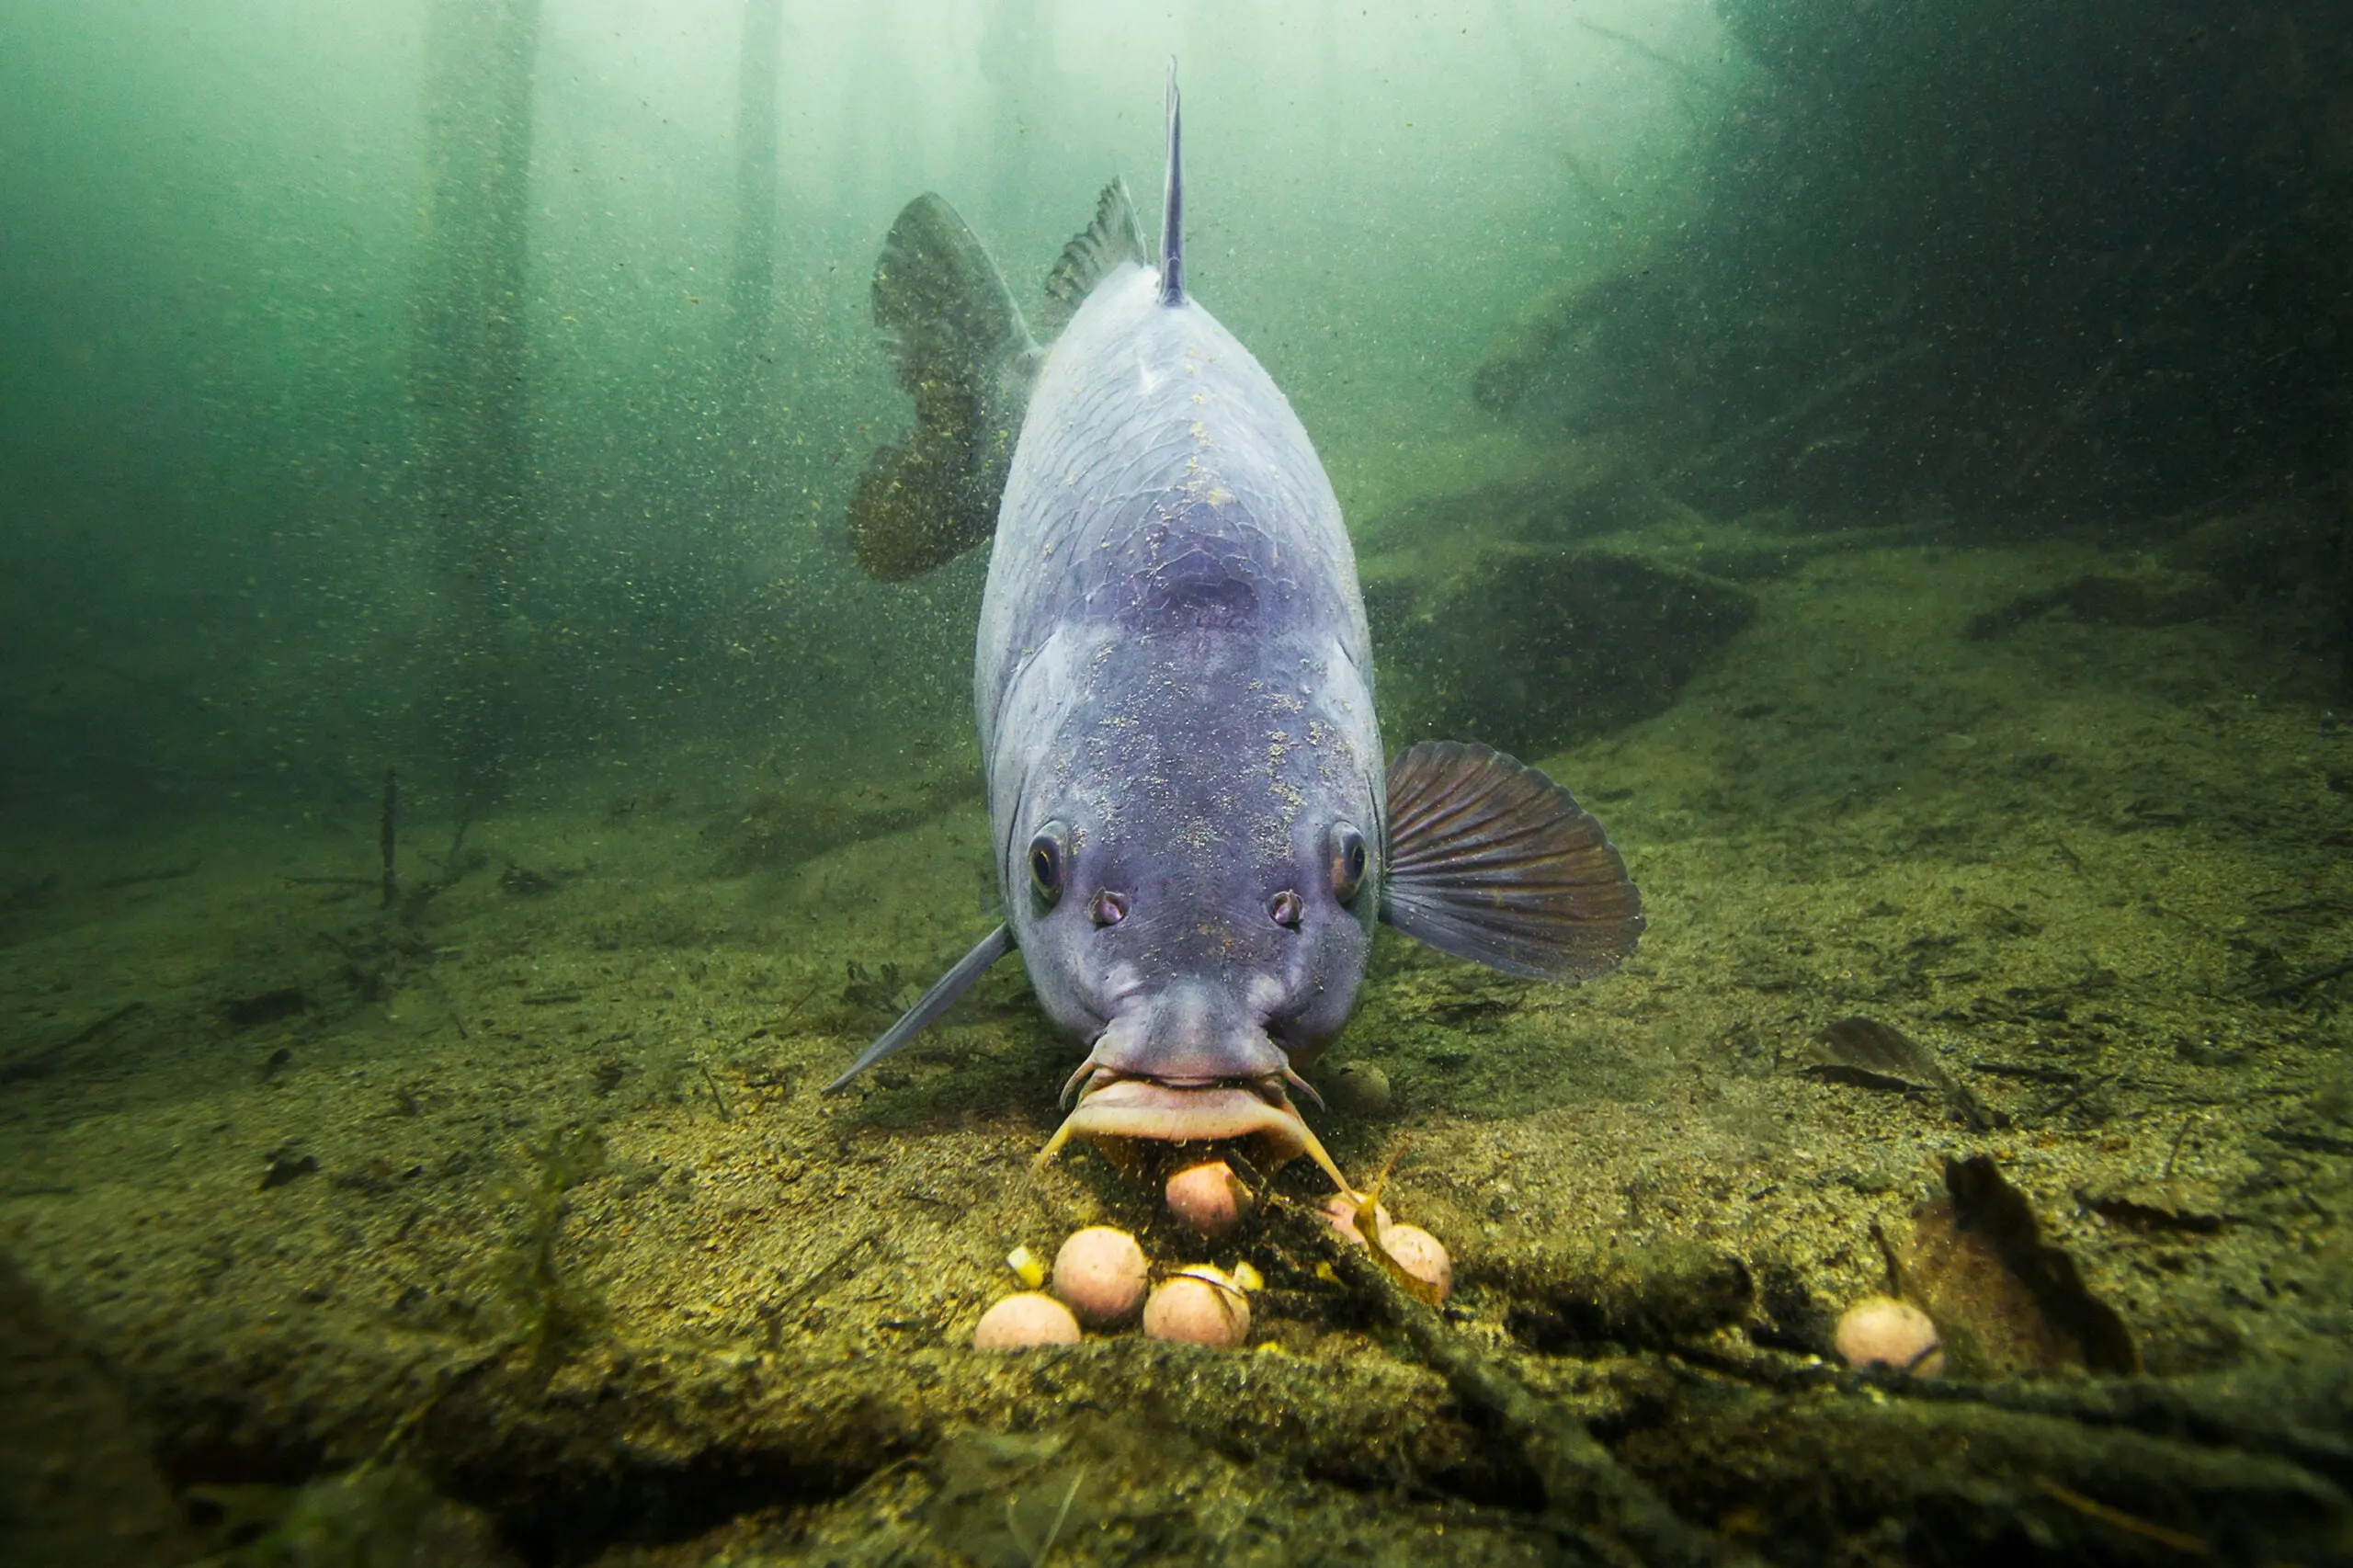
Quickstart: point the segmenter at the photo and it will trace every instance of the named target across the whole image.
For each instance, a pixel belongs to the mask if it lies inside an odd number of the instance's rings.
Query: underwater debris
[[[1356,1117],[1373,1119],[1385,1115],[1392,1104],[1392,1091],[1389,1075],[1380,1065],[1370,1062],[1357,1061],[1341,1064],[1326,1080],[1324,1090],[1326,1100],[1336,1110]]]
[[[375,1155],[356,1166],[336,1172],[331,1178],[331,1185],[338,1190],[355,1192],[368,1198],[381,1198],[395,1190],[399,1182],[414,1179],[424,1173],[422,1165],[413,1165],[404,1169],[383,1155]]]
[[[2353,958],[2347,958],[2316,970],[2247,994],[2250,1000],[2274,1000],[2301,997],[2305,991],[2353,973]]]
[[[2081,1207],[2115,1223],[2137,1230],[2210,1234],[2221,1231],[2228,1221],[2215,1191],[2206,1184],[2179,1178],[2165,1178],[2151,1182],[2127,1182],[2076,1188],[2075,1198]]]
[[[551,875],[540,872],[510,859],[499,875],[498,882],[502,891],[511,896],[525,897],[543,896],[560,891],[569,878],[562,873]]]
[[[188,1495],[220,1515],[219,1529],[233,1537],[246,1537],[243,1543],[202,1561],[197,1568],[404,1568],[498,1561],[488,1527],[479,1516],[438,1497],[423,1473],[404,1462],[370,1460],[350,1471],[295,1487],[250,1485],[191,1487]]]
[[[265,1168],[257,1190],[267,1191],[315,1173],[321,1168],[315,1155],[297,1153],[292,1145],[283,1145],[264,1155]]]
[[[527,1181],[507,1187],[506,1195],[524,1208],[525,1230],[511,1258],[506,1286],[521,1318],[519,1335],[533,1372],[549,1372],[603,1315],[601,1303],[589,1289],[562,1270],[558,1243],[563,1221],[569,1210],[569,1193],[605,1170],[608,1152],[602,1136],[591,1128],[572,1131],[555,1131],[529,1153],[532,1169]]]
[[[307,1010],[309,1005],[304,993],[300,987],[287,986],[239,997],[224,998],[215,1004],[215,1011],[232,1028],[242,1030],[254,1028],[298,1015]]]
[[[2284,1125],[2263,1131],[2262,1136],[2284,1147],[2301,1152],[2325,1153],[2341,1156],[2353,1156],[2353,1139]]]
[[[2115,574],[2089,573],[2051,590],[2021,596],[1995,609],[1974,616],[1964,625],[1963,637],[1972,641],[1989,640],[2057,611],[2075,620],[2106,625],[2147,628],[2174,625],[2208,617],[2226,606],[2227,597],[2218,584],[2201,574],[2165,573],[2127,576]]]
[[[1071,1508],[1086,1479],[1087,1470],[1082,1465],[1074,1472],[1044,1532],[1034,1544],[1018,1519],[1020,1498],[1008,1498],[1006,1506],[1006,1528],[1024,1556],[1029,1568],[1040,1568],[1059,1540],[1070,1516]]]
[[[768,1342],[772,1348],[782,1342],[786,1312],[828,1283],[850,1277],[841,1272],[851,1258],[884,1239],[884,1229],[877,1225],[835,1250],[830,1256],[804,1272],[799,1279],[756,1309],[767,1329]]]
[[[1646,1247],[1581,1248],[1552,1244],[1482,1251],[1465,1263],[1463,1278],[1497,1288],[1513,1299],[1506,1322],[1516,1338],[1536,1349],[1551,1351],[1581,1345],[1615,1344],[1631,1347],[1666,1348],[1704,1338],[1747,1319],[1757,1301],[1755,1278],[1744,1259],[1695,1244],[1670,1242]]]
[[[705,824],[701,835],[717,851],[709,875],[732,879],[757,872],[786,870],[847,844],[872,840],[918,825],[976,796],[978,777],[949,756],[924,756],[895,771],[887,781],[877,780],[833,792],[795,777],[792,790],[759,790],[738,809],[719,813]]]
[[[195,1568],[499,1568],[510,1562],[483,1513],[438,1496],[429,1478],[404,1457],[419,1424],[446,1392],[446,1384],[396,1420],[370,1456],[356,1467],[290,1487],[264,1484],[196,1485],[187,1490],[187,1497],[218,1515],[214,1532],[235,1542],[229,1550],[204,1559]]]
[[[721,1120],[731,1121],[734,1119],[731,1106],[708,1063],[699,1060],[695,1064],[703,1084],[716,1108]]]
[[[2188,1555],[2205,1556],[2211,1549],[2203,1538],[2158,1524],[2080,1494],[2047,1477],[2035,1477],[2036,1488],[2045,1495],[2086,1516]]]
[[[1336,1235],[1321,1213],[1279,1199],[1269,1221],[1292,1245],[1316,1257],[1347,1287],[1403,1334],[1418,1358],[1440,1375],[1463,1405],[1488,1415],[1519,1445],[1543,1492],[1549,1512],[1608,1562],[1631,1561],[1678,1568],[1720,1564],[1728,1557],[1712,1538],[1688,1524],[1611,1453],[1572,1411],[1538,1394],[1500,1360],[1449,1327],[1437,1312],[1415,1298],[1367,1250],[1351,1245]]]
[[[2000,1119],[1990,1111],[1921,1044],[1884,1022],[1858,1015],[1831,1023],[1819,1037],[1792,1053],[1801,1073],[1821,1080],[1886,1092],[1899,1092],[1941,1099],[1952,1119],[1983,1131],[1999,1124]]]
[[[459,884],[466,876],[487,869],[490,858],[482,850],[466,851],[464,842],[471,824],[470,813],[459,819],[448,851],[438,858],[439,874],[432,880],[411,886],[399,901],[396,919],[404,926],[413,926],[420,924],[436,897]]]
[[[110,1030],[116,1025],[148,1009],[149,1005],[142,1000],[135,1000],[116,1008],[51,1045],[0,1064],[0,1085],[46,1077],[54,1072],[66,1053]]]
[[[892,962],[882,962],[878,971],[870,971],[858,960],[850,960],[845,964],[845,982],[839,995],[844,1007],[862,1013],[897,1012],[896,997],[905,983],[900,966]]]
[[[116,891],[164,881],[182,880],[194,875],[201,867],[200,859],[178,866],[170,866],[153,870],[124,873],[99,879],[90,885],[101,891]]]
[[[1086,1497],[1091,1466],[1083,1462],[1064,1468],[1059,1461],[1069,1451],[1096,1451],[1102,1435],[1083,1433],[1040,1436],[971,1430],[946,1440],[929,1461],[935,1491],[925,1516],[933,1537],[959,1561],[969,1561],[988,1568],[1041,1568],[1051,1561],[1057,1546],[1070,1543],[1080,1530],[1100,1526]]]
[[[2068,1254],[2044,1242],[2030,1205],[2001,1175],[1991,1157],[1946,1161],[1947,1195],[1920,1212],[1906,1245],[1886,1245],[1896,1294],[1924,1309],[1941,1330],[1955,1374],[1972,1377],[2047,1375],[2070,1369],[2124,1375],[2140,1370],[2139,1355],[2121,1316],[2090,1292]]]
[[[1392,748],[1429,736],[1471,733],[1515,756],[1537,756],[1665,710],[1706,660],[1755,618],[1757,600],[1748,588],[1622,551],[1495,541],[1460,560],[1431,560],[1417,551],[1366,554],[1359,562],[1374,645],[1381,650],[1383,725]],[[1435,537],[1399,517],[1377,522],[1376,538]]]

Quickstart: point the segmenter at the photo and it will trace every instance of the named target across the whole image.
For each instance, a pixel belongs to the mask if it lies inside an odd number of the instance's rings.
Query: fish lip
[[[1078,1102],[1063,1128],[1065,1134],[1098,1144],[1145,1141],[1167,1142],[1249,1142],[1272,1165],[1281,1165],[1307,1151],[1310,1137],[1302,1118],[1291,1104],[1281,1076],[1246,1080],[1171,1080],[1097,1069],[1078,1094]]]
[[[1132,1166],[1139,1143],[1232,1143],[1247,1145],[1255,1160],[1270,1171],[1304,1153],[1352,1200],[1358,1195],[1290,1100],[1286,1082],[1290,1070],[1252,1078],[1185,1081],[1123,1073],[1108,1067],[1081,1068],[1086,1080],[1076,1107],[1033,1160],[1032,1170],[1042,1169],[1072,1137],[1084,1138],[1119,1165]]]

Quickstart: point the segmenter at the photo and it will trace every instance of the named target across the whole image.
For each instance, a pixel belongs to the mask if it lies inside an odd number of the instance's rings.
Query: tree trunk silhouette
[[[735,214],[719,350],[720,389],[728,457],[720,489],[726,502],[722,525],[734,535],[728,547],[738,554],[746,533],[772,523],[767,514],[774,466],[778,414],[772,367],[778,233],[779,127],[779,75],[783,0],[745,0],[737,92]]]
[[[417,466],[436,598],[434,703],[446,762],[464,812],[499,797],[516,744],[517,713],[508,639],[531,521],[525,375],[525,274],[532,110],[540,0],[433,0],[429,12],[425,93],[429,224],[418,281],[410,386],[416,411]]]

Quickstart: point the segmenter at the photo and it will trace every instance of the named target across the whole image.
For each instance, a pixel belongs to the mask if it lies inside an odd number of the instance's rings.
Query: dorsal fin
[[[1102,278],[1121,264],[1149,265],[1144,240],[1124,179],[1115,178],[1102,189],[1093,222],[1068,243],[1045,283],[1046,303],[1039,320],[1041,333],[1050,337],[1059,334]]]
[[[1162,261],[1159,300],[1163,305],[1179,305],[1186,301],[1183,259],[1183,185],[1181,146],[1181,113],[1176,62],[1173,56],[1168,66],[1165,98],[1166,163],[1161,253]]]

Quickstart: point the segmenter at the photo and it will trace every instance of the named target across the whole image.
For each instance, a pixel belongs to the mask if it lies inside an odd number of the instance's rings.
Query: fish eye
[[[1344,905],[1352,903],[1360,890],[1366,875],[1368,859],[1366,844],[1362,834],[1351,824],[1341,822],[1333,824],[1327,831],[1327,849],[1332,889],[1336,899]]]
[[[1298,929],[1303,916],[1303,903],[1297,892],[1286,889],[1273,895],[1269,902],[1268,914],[1275,923],[1287,928]]]
[[[1051,822],[1039,831],[1029,846],[1027,858],[1034,892],[1047,908],[1051,908],[1059,900],[1063,890],[1067,859],[1067,829],[1058,821]]]
[[[1126,894],[1106,889],[1097,894],[1092,905],[1092,915],[1095,924],[1099,927],[1108,927],[1117,925],[1125,918],[1129,908],[1129,899]]]

